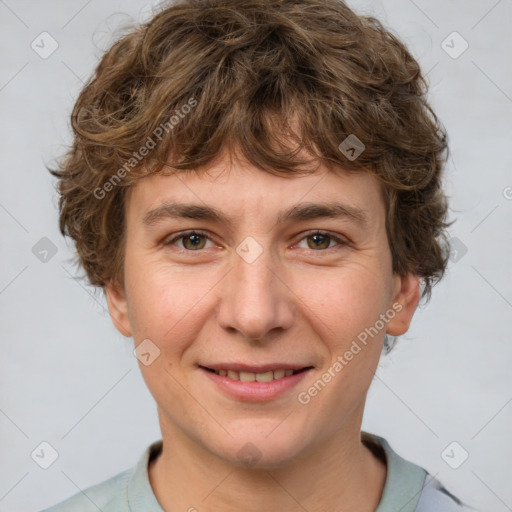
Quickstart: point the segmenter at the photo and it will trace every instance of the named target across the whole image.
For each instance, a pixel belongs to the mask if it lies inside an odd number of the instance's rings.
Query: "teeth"
[[[274,371],[269,371],[261,373],[243,372],[245,371],[240,372],[229,370],[215,370],[215,373],[220,376],[226,376],[234,380],[238,380],[244,382],[270,382],[274,380],[280,379],[286,376],[291,376],[295,371],[291,369],[279,369]]]
[[[272,373],[274,374],[274,379],[278,379],[284,377],[285,375],[285,370],[283,369],[278,369],[280,370],[276,370]]]
[[[245,382],[251,382],[256,380],[256,374],[247,372],[240,372],[239,375],[239,380]]]
[[[255,374],[256,380],[256,381],[261,382],[270,382],[274,379],[274,375],[273,371],[267,371],[269,372]]]

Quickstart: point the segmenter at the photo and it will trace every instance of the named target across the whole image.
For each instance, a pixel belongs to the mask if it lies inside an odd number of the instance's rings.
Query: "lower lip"
[[[298,373],[268,382],[244,382],[235,380],[228,377],[218,375],[201,367],[198,368],[224,392],[237,400],[248,401],[266,401],[274,399],[295,387],[312,369],[305,370]]]

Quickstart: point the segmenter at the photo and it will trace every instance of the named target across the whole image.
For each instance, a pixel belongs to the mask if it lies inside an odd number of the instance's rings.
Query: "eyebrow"
[[[331,218],[338,219],[345,218],[350,220],[363,227],[367,225],[369,221],[367,213],[360,208],[336,202],[330,202],[328,203],[302,203],[285,210],[279,212],[277,220],[277,224],[292,221],[303,221],[324,218]],[[211,206],[207,206],[187,203],[173,203],[165,202],[145,214],[142,221],[143,225],[149,227],[166,218],[181,218],[207,220],[227,224],[232,224],[232,219],[219,210]]]

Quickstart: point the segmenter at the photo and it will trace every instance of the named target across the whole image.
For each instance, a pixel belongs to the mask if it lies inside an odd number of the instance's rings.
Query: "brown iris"
[[[204,246],[204,241],[206,238],[204,235],[195,233],[190,233],[192,234],[185,235],[182,237],[183,241],[183,246],[187,249],[195,250],[198,249],[202,249]],[[190,246],[187,245],[186,241],[188,241],[192,242]],[[201,245],[200,239],[203,238],[203,245]]]
[[[311,235],[307,236],[308,242],[308,246],[312,249],[324,249],[329,247],[330,242],[331,238],[327,235],[321,234],[313,234],[315,235]],[[311,245],[309,242],[310,238],[315,240],[314,245]],[[320,245],[317,244],[318,241],[320,241]]]

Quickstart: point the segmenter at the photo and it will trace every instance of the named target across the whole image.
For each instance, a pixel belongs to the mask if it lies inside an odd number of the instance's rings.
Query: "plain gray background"
[[[141,0],[62,0],[42,1],[0,0],[0,54],[1,162],[0,221],[2,231],[0,279],[1,336],[0,387],[0,511],[37,511],[134,465],[148,444],[160,438],[155,405],[140,375],[130,339],[123,338],[112,325],[102,296],[75,279],[76,269],[70,263],[73,247],[58,231],[54,180],[45,169],[70,141],[69,116],[75,98],[119,25],[151,15],[151,5]],[[457,495],[483,511],[503,512],[512,509],[511,368],[512,283],[510,268],[512,241],[512,186],[511,159],[512,69],[510,65],[512,0],[414,0],[354,1],[349,2],[359,12],[376,14],[407,43],[429,77],[431,102],[450,135],[451,157],[446,170],[446,189],[451,198],[451,217],[458,220],[450,229],[455,248],[445,280],[435,287],[431,303],[417,310],[410,330],[383,361],[369,393],[363,429],[385,437],[400,455],[426,468]],[[30,455],[41,452],[40,442],[49,442],[59,456],[47,470],[40,467]],[[43,32],[47,31],[59,47],[45,59],[30,46],[45,38],[44,51],[50,51],[52,42]],[[39,251],[42,237],[48,237],[57,252],[43,257]]]

